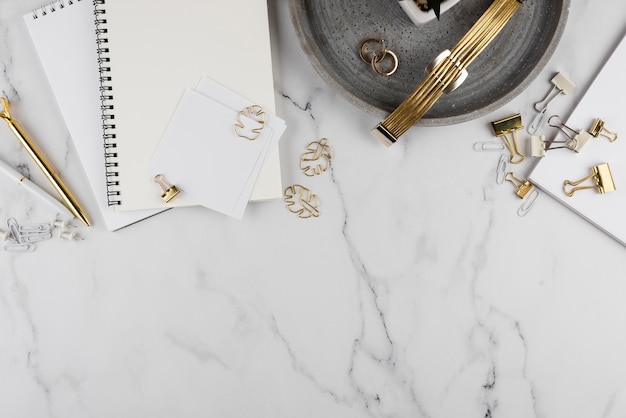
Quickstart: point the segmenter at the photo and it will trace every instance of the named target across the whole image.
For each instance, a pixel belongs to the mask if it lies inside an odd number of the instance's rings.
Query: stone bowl
[[[397,2],[392,0],[367,1],[347,0],[289,0],[290,15],[302,48],[314,68],[328,85],[355,106],[373,115],[384,118],[395,109],[424,78],[426,65],[442,51],[452,48],[489,6],[493,0],[462,0],[442,15],[440,19],[416,27]],[[501,107],[522,92],[540,72],[553,54],[563,33],[569,11],[570,0],[525,0],[512,18],[500,33],[468,68],[469,76],[457,90],[443,96],[417,124],[424,126],[442,126],[464,122],[487,114]],[[359,55],[359,49],[363,41],[369,38],[385,39],[386,47],[398,55],[399,65],[397,71],[389,77],[378,75]]]

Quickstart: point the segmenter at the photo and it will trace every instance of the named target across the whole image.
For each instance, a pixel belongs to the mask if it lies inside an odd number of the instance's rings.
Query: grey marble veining
[[[573,0],[568,24],[555,54],[535,81],[511,103],[484,117],[455,126],[413,128],[393,147],[385,149],[368,132],[379,120],[353,107],[321,80],[298,45],[285,0],[270,1],[277,112],[289,124],[280,144],[284,185],[302,183],[321,197],[321,218],[299,220],[279,201],[252,204],[239,222],[202,208],[177,208],[111,234],[101,226],[82,169],[20,17],[44,0],[0,0],[0,90],[14,102],[14,112],[91,210],[95,226],[78,230],[86,240],[72,243],[57,238],[41,243],[34,253],[0,253],[0,416],[13,418],[134,417],[421,417],[523,417],[614,418],[626,416],[626,309],[624,302],[625,248],[544,194],[526,217],[516,215],[520,203],[511,185],[494,183],[498,153],[474,151],[473,142],[495,139],[489,122],[519,111],[530,122],[534,103],[545,95],[554,72],[563,71],[578,85],[573,93],[554,102],[553,111],[568,116],[626,29],[626,8],[621,1]],[[11,216],[24,223],[49,222],[54,215],[30,196],[0,178],[0,230]],[[331,171],[309,179],[299,170],[299,159],[308,142],[327,137],[334,149]],[[49,186],[8,130],[0,128],[0,158],[16,166],[47,191]],[[520,178],[528,174],[532,160],[514,169]],[[606,102],[620,106],[618,93]]]

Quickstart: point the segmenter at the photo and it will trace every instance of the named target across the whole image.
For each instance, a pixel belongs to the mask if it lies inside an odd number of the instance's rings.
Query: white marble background
[[[70,243],[57,238],[40,244],[34,253],[16,254],[0,250],[0,418],[268,417],[467,417],[614,418],[626,416],[626,249],[545,195],[524,219],[515,214],[520,203],[511,186],[494,184],[497,154],[474,152],[472,143],[493,138],[489,121],[514,113],[531,114],[532,104],[544,95],[554,72],[563,71],[578,84],[574,94],[554,103],[554,111],[567,116],[626,29],[626,4],[621,0],[572,0],[569,23],[557,52],[530,88],[498,112],[458,126],[414,129],[395,146],[386,150],[367,133],[379,120],[348,105],[321,81],[300,49],[289,20],[286,0],[270,0],[278,112],[289,124],[281,145],[284,184],[304,183],[320,196],[322,217],[300,221],[279,201],[253,204],[240,222],[201,208],[176,209],[112,234],[99,221],[82,170],[22,23],[20,15],[46,2],[41,0],[0,0],[0,89],[12,100],[14,114],[40,144],[90,210],[96,225],[78,230],[86,241]],[[34,199],[0,179],[0,229],[10,216],[25,224],[48,221],[52,215]],[[327,137],[336,151],[331,173],[307,179],[298,169],[299,158],[308,141]],[[0,129],[0,158],[28,171],[32,180],[46,189],[47,183],[7,129]],[[623,107],[624,83],[616,79],[616,92],[606,103]]]

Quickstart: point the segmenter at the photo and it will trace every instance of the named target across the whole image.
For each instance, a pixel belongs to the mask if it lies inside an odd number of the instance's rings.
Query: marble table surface
[[[116,232],[107,232],[94,211],[94,226],[77,230],[85,241],[54,239],[39,243],[34,253],[0,252],[0,416],[8,418],[141,417],[471,417],[614,418],[626,416],[626,248],[544,194],[529,214],[518,217],[520,202],[511,186],[494,182],[498,153],[474,151],[474,142],[495,139],[489,122],[516,112],[532,117],[532,105],[548,91],[553,74],[563,70],[577,85],[573,93],[554,102],[553,112],[568,116],[626,30],[626,3],[621,0],[572,0],[568,23],[556,53],[526,91],[492,114],[451,127],[414,127],[392,148],[384,148],[367,131],[381,120],[354,108],[323,83],[302,52],[290,21],[286,0],[270,0],[277,112],[289,124],[280,144],[283,184],[303,183],[322,199],[319,219],[296,219],[281,200],[251,204],[241,222],[199,207],[175,209]],[[81,180],[81,166],[20,17],[44,0],[0,0],[0,89],[21,112],[20,122],[37,137],[62,175],[71,179],[76,194],[93,206],[88,182]],[[24,224],[46,222],[54,215],[3,178],[0,182],[0,226],[12,217]],[[327,137],[335,151],[331,171],[314,178],[305,177],[297,165],[306,143]],[[7,129],[0,130],[0,158],[28,172],[32,181],[49,190],[47,182]],[[623,107],[624,83],[616,79],[616,92],[606,102]],[[527,175],[532,166],[524,162],[517,175]]]

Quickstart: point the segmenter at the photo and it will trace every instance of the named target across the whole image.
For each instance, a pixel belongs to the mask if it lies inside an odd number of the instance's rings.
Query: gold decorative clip
[[[267,116],[261,106],[257,105],[252,105],[239,112],[237,115],[234,130],[238,137],[250,140],[256,140],[261,134],[266,122]],[[246,127],[245,123],[240,118],[244,116],[257,123],[255,127]]]
[[[601,194],[607,193],[616,190],[611,171],[608,163],[604,163],[592,167],[590,175],[587,176],[577,181],[564,180],[563,189],[566,195],[571,197],[577,190],[590,189],[595,188]],[[588,186],[573,187],[568,190],[566,186],[576,186],[592,178],[595,184],[596,185]]]
[[[319,198],[308,189],[306,187],[296,184],[285,189],[284,196],[284,200],[287,204],[287,207],[290,212],[297,214],[299,218],[319,217],[320,215],[319,209],[320,203]]]
[[[158,174],[153,177],[153,180],[162,190],[161,198],[167,203],[170,201],[180,193],[180,190],[174,185],[170,185],[166,180],[163,174]]]
[[[312,142],[307,145],[307,151],[302,156],[300,160],[300,169],[308,176],[313,176],[318,175],[326,171],[330,166],[330,161],[333,156],[333,152],[326,138],[322,138],[321,140]]]
[[[525,160],[525,156],[521,151],[519,147],[517,132],[523,128],[521,115],[518,113],[491,123],[494,130],[495,135],[501,137],[509,150],[511,155],[510,160],[511,164],[519,164]],[[509,139],[508,134],[511,134],[512,139]]]
[[[618,134],[607,129],[606,129],[604,121],[598,118],[595,118],[589,130],[589,132],[593,137],[597,138],[598,136],[602,136],[606,138],[611,142],[615,142],[618,138]]]
[[[506,174],[505,180],[513,184],[516,188],[516,195],[522,199],[532,190],[533,190],[534,186],[528,179],[524,181],[517,178],[511,171]]]

